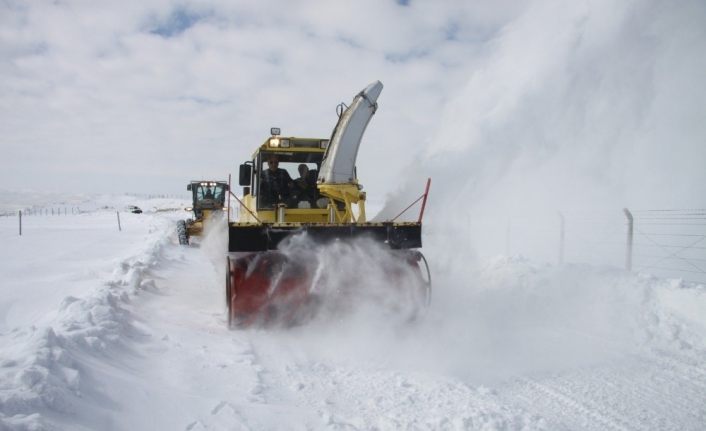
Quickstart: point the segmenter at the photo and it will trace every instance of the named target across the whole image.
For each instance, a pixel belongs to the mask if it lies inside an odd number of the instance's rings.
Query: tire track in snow
[[[684,372],[693,365],[684,364],[674,357],[665,358],[663,353],[659,355],[647,351],[641,355],[629,354],[621,361],[613,361],[607,364],[545,376],[526,377],[507,384],[500,392],[502,398],[543,416],[558,429],[582,429],[595,430],[610,429],[643,430],[657,429],[666,430],[702,430],[706,413],[706,393],[702,389],[704,380],[694,380]],[[672,365],[665,368],[665,361]]]
[[[597,429],[628,430],[624,418],[617,417],[596,403],[581,399],[575,392],[565,391],[565,387],[527,378],[523,378],[518,381],[529,393],[524,398],[533,400],[533,403],[550,407],[548,411],[541,409],[545,416],[551,420],[558,416],[564,419],[557,424],[568,429],[582,429],[589,425],[598,425]],[[538,401],[538,395],[542,396]]]
[[[150,364],[173,364],[161,373],[147,376],[153,380],[152,385],[172,387],[186,393],[158,400],[158,404],[181,403],[180,398],[191,399],[189,409],[180,415],[184,430],[245,430],[262,429],[251,416],[252,404],[264,404],[261,373],[262,369],[247,337],[227,329],[224,311],[222,277],[218,277],[213,265],[197,247],[184,247],[174,246],[166,251],[173,264],[163,271],[162,278],[157,284],[162,294],[144,302],[142,309],[145,324],[166,341],[158,354],[146,360]]]
[[[334,361],[320,358],[310,352],[296,347],[296,337],[292,338],[283,333],[273,339],[263,339],[253,342],[264,362],[268,377],[268,391],[274,394],[274,398],[314,411],[319,419],[319,424],[314,428],[341,429],[518,429],[529,430],[544,429],[544,421],[517,408],[512,408],[502,404],[491,391],[485,388],[473,388],[458,380],[387,368],[367,363]],[[281,337],[288,338],[290,342],[283,342]]]
[[[695,357],[684,353],[681,354],[660,349],[654,349],[655,355],[655,360],[661,364],[667,369],[671,369],[677,367],[682,368],[687,374],[679,374],[683,377],[690,381],[695,381],[706,390],[706,368],[703,363],[703,359],[706,355],[703,351],[699,357]]]

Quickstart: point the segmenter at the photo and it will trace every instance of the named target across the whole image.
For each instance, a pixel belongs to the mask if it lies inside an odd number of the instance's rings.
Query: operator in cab
[[[274,154],[270,154],[267,159],[268,168],[262,171],[260,188],[261,198],[261,206],[267,208],[273,208],[276,204],[287,201],[294,186],[291,178],[288,172],[284,169],[279,168],[279,158]]]
[[[300,177],[294,180],[294,184],[291,202],[293,207],[297,207],[302,208],[303,206],[308,204],[308,208],[316,208],[316,201],[318,197],[318,189],[316,184],[317,176],[317,170],[310,170],[308,166],[302,163],[298,167]]]

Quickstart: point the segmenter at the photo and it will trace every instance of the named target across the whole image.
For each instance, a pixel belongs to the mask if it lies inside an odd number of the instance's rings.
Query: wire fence
[[[706,209],[662,210],[653,209],[647,210],[634,211],[635,217],[634,232],[635,236],[634,249],[635,264],[634,268],[639,271],[649,271],[701,282],[706,282]]]
[[[0,217],[17,217],[20,210],[23,216],[52,216],[75,215],[98,210],[106,210],[123,209],[123,206],[112,204],[100,206],[93,205],[83,206],[75,204],[54,203],[50,204],[26,206],[20,209],[4,210],[0,210]],[[184,201],[190,201],[192,196],[185,194],[151,194],[129,193],[123,193],[127,196],[145,200],[170,199]],[[130,205],[125,205],[125,209]]]
[[[171,199],[188,200],[192,199],[190,194],[153,194],[139,193],[127,192],[123,195],[143,199]]]
[[[60,206],[56,207],[39,207],[41,208],[32,207],[17,211],[5,211],[0,213],[0,217],[17,217],[20,213],[24,216],[58,216],[75,215],[87,212],[79,207],[69,206]]]
[[[520,254],[539,261],[562,263],[582,263],[618,267],[668,278],[679,278],[689,282],[706,284],[706,209],[625,209],[612,211],[559,211],[551,213],[512,215],[504,219],[468,217],[469,237],[476,245],[480,244],[486,253],[511,255]],[[82,214],[85,210],[76,206],[61,206],[57,207],[28,208],[21,211],[22,216],[64,216]],[[239,206],[230,202],[230,218],[238,220]],[[0,217],[17,217],[21,212],[5,210]]]
[[[668,278],[680,278],[689,282],[706,284],[706,209],[626,209],[611,211],[565,211],[532,215],[519,215],[507,217],[503,226],[501,220],[494,220],[492,229],[489,222],[474,222],[471,217],[472,235],[486,240],[481,242],[490,253],[520,254],[539,261],[563,263],[585,263],[618,267]]]

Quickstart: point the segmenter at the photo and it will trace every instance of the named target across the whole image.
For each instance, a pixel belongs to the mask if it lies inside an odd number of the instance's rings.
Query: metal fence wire
[[[670,276],[683,278],[700,282],[706,282],[706,209],[651,209],[633,211],[635,218],[635,241],[633,245],[636,271],[656,272]]]
[[[472,228],[471,237],[481,238],[480,244],[493,254],[523,255],[534,260],[556,263],[583,263],[612,266],[668,278],[679,278],[689,282],[706,284],[706,209],[625,209],[608,211],[560,211],[551,213],[512,215],[503,220],[470,221]]]

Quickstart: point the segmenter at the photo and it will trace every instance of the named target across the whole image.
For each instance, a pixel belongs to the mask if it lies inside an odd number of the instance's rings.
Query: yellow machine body
[[[365,195],[356,178],[345,184],[317,184],[314,198],[315,207],[303,208],[300,200],[283,198],[277,202],[267,202],[263,199],[262,172],[266,167],[268,158],[275,156],[281,165],[285,164],[292,178],[294,166],[303,163],[317,168],[321,166],[327,140],[272,136],[253,153],[251,160],[241,165],[239,179],[244,192],[242,198],[237,198],[239,209],[237,221],[229,221],[226,295],[229,323],[235,326],[247,326],[257,322],[284,321],[290,323],[297,321],[296,315],[316,302],[309,291],[314,275],[309,267],[300,262],[294,262],[278,251],[279,244],[294,235],[305,234],[318,243],[366,237],[387,246],[398,265],[386,274],[390,286],[397,285],[400,278],[399,267],[405,268],[414,274],[415,285],[394,287],[408,297],[414,297],[419,305],[428,302],[431,288],[429,270],[423,255],[414,248],[421,248],[421,222],[366,222]],[[281,148],[282,142],[289,146]]]
[[[212,218],[214,214],[223,212],[227,195],[230,189],[229,183],[224,181],[200,180],[202,181],[192,181],[187,186],[187,191],[192,192],[192,207],[186,208],[186,211],[193,212],[194,218],[177,221],[177,234],[180,245],[188,245],[191,237],[196,237],[201,236],[204,230],[204,224],[209,222]]]

